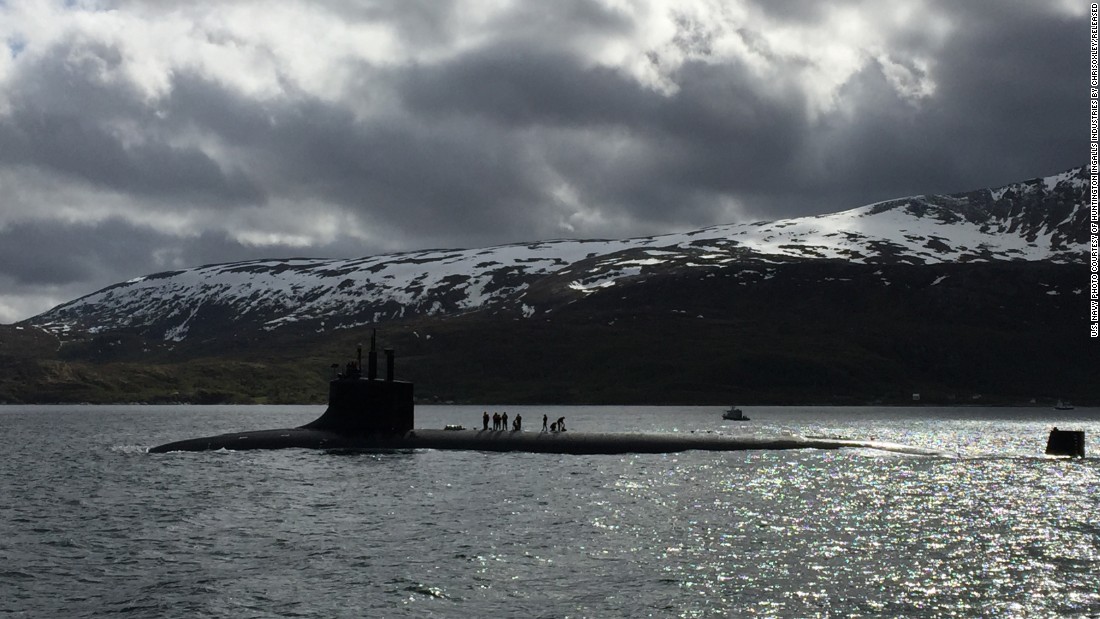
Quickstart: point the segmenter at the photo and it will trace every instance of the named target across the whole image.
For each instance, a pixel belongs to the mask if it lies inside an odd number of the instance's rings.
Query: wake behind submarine
[[[829,449],[860,447],[918,455],[954,456],[944,452],[891,443],[793,435],[774,436],[673,433],[624,433],[561,431],[530,432],[519,430],[414,429],[413,383],[394,379],[395,362],[393,349],[385,349],[386,378],[379,378],[376,334],[372,333],[365,377],[362,370],[362,350],[360,346],[356,360],[347,364],[344,372],[330,381],[328,407],[321,417],[306,425],[295,428],[239,432],[173,442],[149,448],[150,454],[183,451],[281,449],[286,448],[388,450],[424,449],[571,454],[669,453],[692,450],[721,451],[799,449],[806,448]]]

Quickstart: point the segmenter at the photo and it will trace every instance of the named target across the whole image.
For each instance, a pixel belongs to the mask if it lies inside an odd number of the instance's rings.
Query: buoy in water
[[[1060,430],[1056,427],[1050,431],[1045,454],[1049,455],[1085,457],[1085,435],[1084,431],[1078,430]]]

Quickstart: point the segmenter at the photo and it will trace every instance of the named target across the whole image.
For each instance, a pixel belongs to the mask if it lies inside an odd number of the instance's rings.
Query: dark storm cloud
[[[937,75],[942,88],[935,110],[941,115],[945,141],[953,136],[957,154],[953,159],[960,182],[1007,182],[1029,175],[1050,172],[1085,163],[1087,155],[1087,134],[1082,128],[1087,117],[1088,29],[1087,20],[1038,14],[1028,3],[1011,3],[1006,7],[985,3],[985,11],[964,2],[967,8],[957,7],[958,19],[968,27],[948,43]]]
[[[801,113],[802,98],[795,92],[767,93],[757,87],[745,68],[737,64],[716,65],[700,62],[688,62],[674,75],[680,89],[671,96],[647,92],[647,104],[626,115],[634,120],[626,132],[640,142],[634,155],[601,162],[602,150],[595,148],[585,154],[563,149],[553,153],[555,165],[586,190],[584,194],[596,203],[643,221],[665,223],[711,220],[723,195],[743,195],[772,190],[782,185],[789,163],[804,137],[805,121]]]
[[[1087,116],[1087,98],[1081,89],[1082,77],[1087,75],[1087,23],[1045,15],[1013,15],[1003,7],[1001,11],[957,15],[958,31],[940,52],[931,75],[936,84],[935,94],[915,105],[902,99],[888,82],[879,63],[872,63],[851,78],[840,92],[840,98],[854,106],[847,119],[834,119],[832,128],[815,136],[825,147],[822,155],[828,175],[819,179],[795,177],[806,200],[819,196],[809,209],[834,210],[887,198],[918,193],[953,192],[1000,185],[1085,164],[1088,140],[1080,121]]]
[[[770,218],[827,212],[912,193],[960,191],[1055,172],[1083,163],[1085,143],[1079,120],[1086,112],[1084,96],[1074,96],[1073,85],[1084,74],[1086,23],[1018,7],[996,11],[954,11],[955,32],[940,50],[918,25],[902,31],[890,61],[937,86],[927,98],[904,98],[879,61],[871,59],[838,90],[839,108],[813,120],[806,115],[807,101],[795,82],[763,81],[735,60],[721,62],[688,61],[671,76],[679,89],[667,97],[610,68],[588,66],[569,52],[528,46],[513,41],[398,74],[395,84],[411,111],[424,117],[467,119],[514,128],[543,141],[545,159],[577,188],[588,204],[633,218],[640,230],[678,222],[712,224],[723,198],[737,198],[756,217]],[[777,59],[750,28],[739,33],[749,46],[780,65],[779,74],[796,75],[802,61]],[[635,150],[610,160],[600,147],[605,137],[619,133],[635,141]],[[706,40],[705,27],[681,21],[682,39]],[[928,72],[907,60],[913,52],[934,58]],[[593,140],[551,134],[579,129],[591,131]],[[813,12],[791,7],[789,13],[801,19]],[[771,15],[787,15],[783,7],[768,5]]]
[[[784,176],[786,164],[805,135],[806,123],[801,110],[805,101],[795,88],[783,88],[768,94],[740,63],[713,64],[695,61],[687,63],[672,76],[680,88],[671,96],[643,86],[622,72],[604,67],[589,67],[573,55],[508,45],[459,56],[446,63],[407,71],[398,77],[398,89],[409,110],[425,118],[474,118],[483,123],[543,136],[552,133],[590,131],[590,137],[547,138],[538,146],[548,161],[577,187],[589,203],[643,219],[662,222],[682,220],[686,210],[703,209],[695,218],[706,220],[708,200],[721,193],[763,191]],[[602,146],[605,138],[625,134],[637,143],[637,150],[609,160]]]
[[[902,30],[891,40],[890,59],[920,75],[923,71],[905,60],[915,54],[932,58],[927,76],[936,86],[931,96],[914,100],[901,96],[880,62],[874,59],[849,78],[836,95],[842,108],[798,129],[793,147],[776,157],[762,156],[765,170],[758,178],[772,186],[747,200],[753,215],[768,218],[829,212],[888,198],[919,193],[953,192],[1003,184],[1040,175],[1051,174],[1085,163],[1087,143],[1081,120],[1087,116],[1087,99],[1081,86],[1087,71],[1087,23],[1030,3],[945,3],[940,12],[954,29],[941,48],[915,15],[913,26]],[[771,14],[788,14],[781,4],[765,4]],[[732,195],[743,195],[743,185],[728,189]],[[788,5],[792,16],[807,14]]]
[[[582,66],[582,59],[561,50],[532,49],[520,42],[513,41],[506,44],[473,51],[433,65],[411,67],[391,77],[408,110],[421,117],[446,119],[472,117],[491,123],[524,128],[592,128],[618,126],[643,130],[661,96],[612,68]]]
[[[84,224],[37,220],[14,224],[0,231],[0,276],[6,276],[21,284],[37,283],[53,286],[62,286],[81,282],[107,274],[140,274],[144,268],[154,262],[151,257],[154,251],[162,247],[162,236],[150,230],[138,227],[121,220],[115,219],[95,224]],[[104,243],[103,239],[125,240],[124,242]]]
[[[678,90],[661,94],[617,69],[591,63],[570,50],[553,48],[555,37],[630,31],[628,20],[589,1],[562,5],[522,4],[493,21],[505,37],[437,63],[416,63],[383,69],[362,63],[357,70],[364,99],[394,91],[404,105],[403,114],[360,119],[340,101],[323,101],[302,92],[262,104],[196,75],[178,71],[167,103],[169,118],[146,117],[151,142],[125,149],[100,126],[86,127],[64,116],[27,121],[22,151],[63,172],[148,194],[192,191],[228,201],[259,202],[265,192],[319,196],[393,226],[413,228],[436,242],[468,243],[506,241],[546,231],[545,215],[555,206],[543,165],[569,183],[586,205],[634,222],[623,234],[658,231],[668,224],[707,225],[725,197],[741,201],[756,217],[777,217],[841,209],[903,193],[958,190],[977,182],[1004,182],[1073,165],[1080,159],[1067,152],[1081,146],[1080,133],[1066,120],[1084,111],[1066,91],[1069,78],[1049,65],[1079,71],[1081,37],[1066,36],[1067,28],[1083,34],[1084,25],[1023,9],[978,12],[952,8],[957,32],[935,59],[930,76],[938,91],[917,102],[902,99],[873,60],[838,91],[843,108],[812,123],[806,115],[807,101],[796,83],[757,76],[735,59],[687,61],[670,75]],[[396,23],[411,37],[449,39],[447,16],[454,10],[372,3],[357,12]],[[246,160],[247,174],[222,168],[199,151],[172,149],[156,141],[158,131],[170,136],[193,124],[213,134]],[[706,50],[708,26],[679,16],[678,46]],[[792,77],[805,60],[777,58],[751,28],[741,29],[742,39]],[[908,51],[928,52],[929,43],[915,27],[903,35],[895,56],[904,67]],[[800,21],[822,10],[768,4],[769,16]],[[615,135],[628,137],[629,149],[609,158],[605,146]],[[111,65],[111,49],[97,55]]]
[[[310,248],[307,252],[290,246],[270,245],[259,247],[246,246],[218,231],[182,237],[157,231],[147,226],[135,225],[118,217],[95,223],[75,223],[44,221],[21,222],[0,230],[0,310],[11,314],[7,320],[11,322],[29,317],[53,306],[82,296],[104,287],[138,276],[213,263],[270,258],[274,256],[312,257],[316,255],[356,256],[365,249],[362,245],[342,241]]]
[[[761,84],[744,65],[732,62],[720,65],[694,61],[685,64],[674,76],[681,89],[668,100],[657,122],[663,132],[679,144],[678,164],[670,181],[682,191],[702,190],[717,194],[753,193],[779,187],[807,134],[808,124],[804,114],[806,100],[797,89],[783,84]]]
[[[272,193],[304,199],[321,197],[375,221],[414,231],[418,237],[435,243],[491,242],[508,233],[520,234],[529,227],[530,205],[539,202],[537,174],[528,164],[521,139],[494,125],[469,119],[449,123],[446,119],[400,117],[375,120],[359,120],[346,107],[305,95],[261,106],[196,75],[181,75],[175,79],[170,104],[172,122],[196,125],[219,136],[238,153]]]
[[[914,193],[962,191],[1057,172],[1086,161],[1087,19],[1065,17],[1043,4],[994,2],[914,4],[905,23],[878,15],[886,5],[858,0],[817,3],[761,1],[745,11],[690,4],[615,9],[587,0],[482,7],[484,16],[459,1],[327,1],[304,8],[275,3],[270,12],[306,10],[343,42],[329,50],[325,30],[307,48],[292,40],[296,30],[237,29],[220,21],[219,2],[191,6],[199,18],[170,49],[184,50],[141,65],[144,41],[127,48],[126,29],[79,30],[41,45],[30,35],[13,62],[0,67],[0,177],[9,184],[0,203],[0,278],[26,286],[87,288],[82,292],[154,270],[249,258],[289,256],[357,256],[387,250],[486,245],[564,236],[626,237],[721,223],[743,217],[767,219],[829,212]],[[838,7],[872,17],[859,68],[835,68],[805,42],[774,39],[777,24],[797,33],[834,26]],[[333,238],[310,230],[311,208],[357,220],[367,239],[340,231]],[[104,209],[84,224],[50,222],[51,198],[66,208]],[[119,12],[155,21],[169,3],[119,2]],[[365,22],[390,28],[392,37],[363,53],[375,31],[338,33]],[[160,227],[150,213],[179,216]],[[309,248],[287,241],[297,235],[314,240]],[[929,18],[949,25],[945,39]],[[263,246],[247,245],[244,238],[268,238]]]
[[[789,150],[759,159],[765,172],[758,177],[772,189],[749,195],[745,184],[728,188],[731,195],[749,196],[750,212],[757,217],[769,218],[836,211],[884,199],[918,193],[953,192],[1003,184],[1040,175],[1052,174],[1085,163],[1087,143],[1081,120],[1088,115],[1081,77],[1087,74],[1087,22],[1016,3],[978,8],[965,3],[945,8],[955,31],[941,48],[936,48],[927,32],[914,28],[899,33],[890,58],[903,66],[909,54],[930,54],[933,60],[927,76],[937,86],[930,96],[913,100],[900,95],[879,61],[871,60],[837,91],[841,108],[801,128]]]
[[[35,109],[21,108],[0,123],[0,142],[6,146],[0,153],[0,164],[29,165],[41,170],[84,181],[98,187],[141,196],[226,206],[236,203],[255,203],[263,201],[262,192],[238,171],[225,172],[205,154],[197,149],[181,148],[155,141],[124,145],[119,137],[95,122],[84,117],[55,114]]]
[[[23,87],[11,94],[12,112],[0,118],[0,165],[32,166],[44,172],[83,181],[97,187],[140,196],[223,206],[263,201],[263,192],[239,170],[224,170],[199,148],[176,146],[168,142],[179,134],[167,131],[157,112],[141,102],[139,92],[105,79],[104,74],[119,69],[121,52],[103,44],[72,41],[60,46],[34,64],[23,68]]]
[[[0,231],[0,276],[22,285],[37,284],[58,287],[72,286],[85,287],[86,280],[108,278],[103,285],[141,275],[211,263],[269,258],[273,251],[271,246],[249,247],[220,232],[212,232],[191,236],[180,236],[162,233],[147,226],[136,225],[120,218],[112,218],[97,223],[74,223],[37,220],[15,224]],[[336,244],[330,247],[320,246],[303,253],[301,248],[275,245],[274,253],[278,255],[312,257],[314,251],[336,255],[358,255],[354,253],[344,253],[354,247]],[[220,260],[211,260],[211,256],[218,256]],[[105,243],[105,239],[116,242]]]

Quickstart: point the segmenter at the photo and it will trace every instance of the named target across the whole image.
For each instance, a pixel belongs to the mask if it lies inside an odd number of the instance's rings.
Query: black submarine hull
[[[356,360],[348,363],[345,371],[330,382],[328,407],[321,417],[302,427],[233,433],[179,441],[151,448],[150,453],[189,451],[276,449],[296,448],[346,450],[409,450],[422,449],[571,454],[669,453],[693,450],[723,451],[861,447],[921,455],[950,455],[897,444],[784,434],[776,437],[736,436],[713,433],[615,433],[558,431],[544,432],[493,430],[414,429],[413,383],[394,380],[394,350],[386,348],[386,377],[379,378],[375,334],[372,334],[365,377],[363,371],[361,346]]]
[[[587,455],[639,453],[670,453],[694,450],[711,451],[864,448],[926,456],[952,456],[944,452],[886,442],[789,435],[766,437],[751,435],[740,436],[711,433],[646,433],[548,432],[414,429],[401,434],[383,433],[352,434],[304,427],[232,433],[179,441],[151,448],[149,453],[186,452],[220,450],[285,449],[289,448],[350,450],[406,450],[421,449],[543,453]]]

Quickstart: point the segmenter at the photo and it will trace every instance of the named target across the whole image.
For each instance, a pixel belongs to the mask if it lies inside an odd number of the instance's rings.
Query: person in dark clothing
[[[499,430],[500,426],[500,413],[494,413],[492,418],[493,420],[493,431]]]
[[[490,418],[486,410],[484,413],[483,411],[483,430],[488,430],[488,426]]]
[[[542,431],[545,431],[544,432],[548,430],[548,418],[546,414],[544,414],[542,420]]]
[[[513,425],[513,431],[522,431],[522,415],[517,414],[514,420]]]
[[[565,431],[566,427],[565,429],[564,417],[560,417],[557,421],[558,430],[561,431]]]
[[[507,430],[508,428],[508,416],[506,412],[504,412],[501,416],[502,423],[501,424],[501,430]]]

